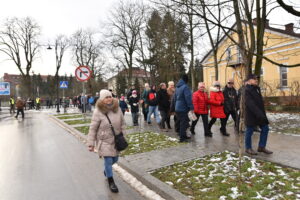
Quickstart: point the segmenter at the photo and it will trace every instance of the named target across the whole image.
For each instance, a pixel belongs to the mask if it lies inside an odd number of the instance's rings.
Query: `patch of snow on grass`
[[[226,196],[220,196],[219,200],[226,200]]]
[[[175,185],[171,182],[167,181],[165,183],[172,186]]]
[[[238,188],[236,187],[232,187],[231,190],[233,193],[232,194],[228,194],[234,199],[235,199],[239,197],[240,196],[242,195],[238,193]]]

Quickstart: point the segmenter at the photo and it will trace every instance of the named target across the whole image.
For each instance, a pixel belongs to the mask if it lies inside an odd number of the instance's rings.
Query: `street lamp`
[[[60,113],[59,104],[60,103],[59,98],[59,77],[57,73],[56,75],[56,81],[57,89],[56,87],[57,91],[57,103],[56,104],[57,108],[56,112],[59,113]],[[52,50],[52,48],[50,44],[48,44],[47,50]],[[57,64],[57,59],[58,59],[56,56],[56,62]]]

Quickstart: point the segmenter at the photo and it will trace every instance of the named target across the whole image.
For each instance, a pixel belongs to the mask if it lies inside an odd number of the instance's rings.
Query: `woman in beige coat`
[[[125,128],[125,124],[123,115],[118,103],[118,99],[112,98],[111,92],[107,90],[101,90],[99,98],[96,104],[96,108],[94,112],[92,117],[92,121],[89,129],[88,138],[88,143],[89,151],[94,151],[95,147],[98,151],[99,156],[104,158],[104,168],[105,166],[104,175],[108,178],[109,187],[112,192],[118,192],[118,189],[115,183],[113,178],[112,165],[118,161],[118,156],[119,152],[115,149],[115,145],[114,136],[111,129],[109,122],[106,116],[108,116],[117,135],[121,132],[125,133],[124,132]]]

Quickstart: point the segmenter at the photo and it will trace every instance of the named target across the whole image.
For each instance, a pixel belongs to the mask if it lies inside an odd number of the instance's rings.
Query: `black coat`
[[[139,99],[140,98],[131,96],[129,99],[129,103],[131,108],[131,112],[135,113],[139,112]]]
[[[151,90],[147,93],[148,97],[147,95],[147,100],[150,106],[157,106],[158,104],[157,94],[155,90]],[[152,99],[150,99],[150,96],[153,96],[154,94],[154,98]]]
[[[168,112],[170,109],[170,103],[169,96],[166,89],[160,89],[157,93],[157,98],[158,102],[159,110],[162,111]]]
[[[231,112],[236,112],[236,111],[238,107],[238,101],[237,92],[234,87],[230,88],[226,86],[225,87],[223,91],[224,99],[224,111],[226,115]]]
[[[245,125],[248,126],[260,126],[269,124],[266,114],[264,106],[263,98],[261,94],[260,88],[257,86],[251,85],[247,85],[245,88]]]

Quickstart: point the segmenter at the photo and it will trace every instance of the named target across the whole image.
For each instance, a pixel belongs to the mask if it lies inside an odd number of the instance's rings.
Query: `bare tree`
[[[277,0],[277,3],[284,9],[288,12],[296,16],[300,17],[300,11],[298,11],[292,6],[284,3],[283,0]]]
[[[80,29],[73,34],[72,39],[72,45],[73,57],[77,65],[82,66],[87,66],[91,68],[92,74],[91,79],[88,80],[88,85],[89,93],[93,93],[94,92],[96,88],[95,87],[94,88],[92,83],[94,82],[96,78],[101,78],[102,72],[103,67],[105,63],[101,53],[101,49],[102,47],[100,41],[96,40],[96,33],[92,31],[88,30],[84,30]]]
[[[70,40],[64,35],[58,35],[55,40],[54,49],[55,47],[56,64],[56,69],[55,76],[58,76],[59,71],[61,67],[63,57],[65,52],[70,45]]]
[[[121,0],[112,12],[111,14],[109,26],[111,31],[108,38],[114,55],[117,60],[121,63],[123,67],[125,67],[128,74],[128,82],[132,84],[132,70],[134,63],[134,53],[137,51],[139,43],[141,29],[145,21],[145,13],[146,7],[141,3],[137,1],[135,2],[125,2]]]
[[[31,91],[31,86],[30,71],[32,67],[33,62],[37,55],[39,47],[38,37],[40,36],[40,26],[31,18],[27,17],[25,18],[10,18],[6,20],[3,26],[3,29],[0,33],[0,51],[6,55],[8,59],[13,61],[17,67],[21,74],[25,82],[26,90],[26,94],[29,95]]]

